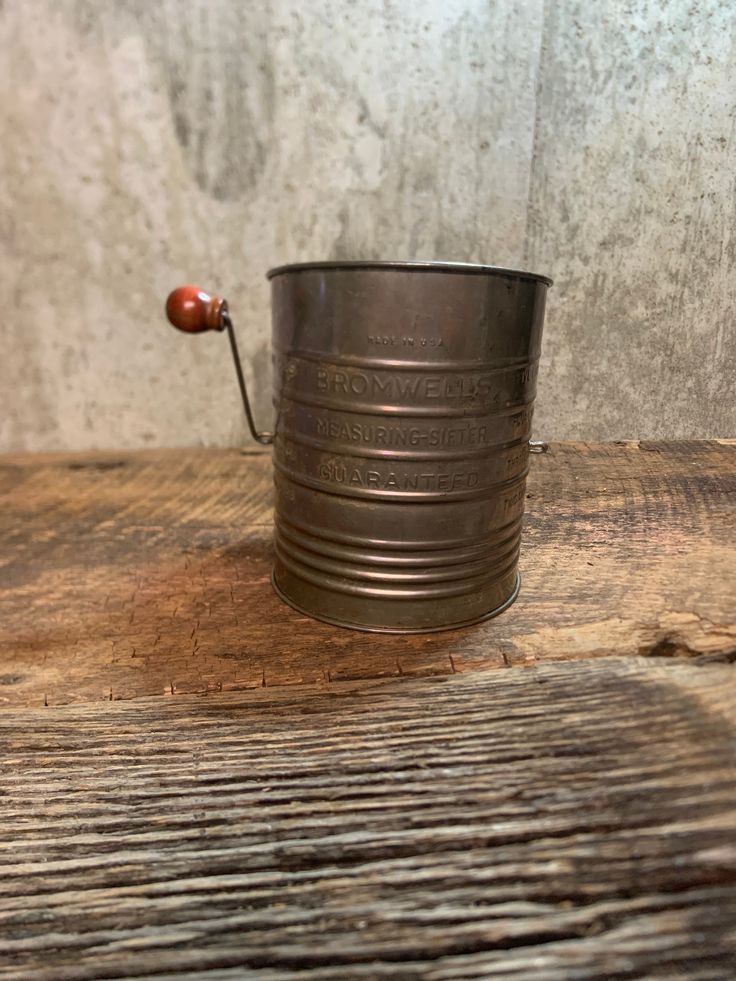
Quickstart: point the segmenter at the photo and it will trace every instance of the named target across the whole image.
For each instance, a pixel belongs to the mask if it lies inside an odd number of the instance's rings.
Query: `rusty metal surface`
[[[274,454],[276,509],[274,585],[281,596],[297,609],[333,623],[367,630],[428,631],[468,624],[496,614],[513,601],[518,590],[517,566],[528,464],[530,429],[548,279],[533,274],[462,263],[306,263],[271,270],[277,426]]]

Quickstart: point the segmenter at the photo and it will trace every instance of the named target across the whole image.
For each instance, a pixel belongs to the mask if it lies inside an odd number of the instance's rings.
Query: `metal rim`
[[[352,260],[350,261],[328,261],[293,263],[272,268],[266,274],[268,279],[284,273],[319,270],[389,269],[412,272],[441,272],[480,275],[495,275],[539,282],[549,286],[553,285],[553,280],[545,275],[490,265],[458,262],[422,261],[362,260]]]
[[[296,604],[282,592],[276,580],[273,569],[271,575],[271,581],[272,587],[279,598],[294,610],[319,621],[335,626],[356,631],[370,633],[405,634],[413,634],[436,633],[463,628],[494,618],[510,607],[518,597],[521,583],[521,575],[517,572],[514,588],[509,598],[496,608],[485,614],[468,620],[437,627],[423,628],[397,628],[362,625],[322,616]]]

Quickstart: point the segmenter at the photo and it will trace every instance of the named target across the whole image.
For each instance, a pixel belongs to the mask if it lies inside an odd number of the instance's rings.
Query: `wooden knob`
[[[195,286],[188,285],[175,289],[168,297],[166,303],[166,315],[171,324],[179,330],[188,333],[199,333],[211,330],[221,331],[225,329],[223,314],[227,312],[227,303],[224,298],[212,296]]]

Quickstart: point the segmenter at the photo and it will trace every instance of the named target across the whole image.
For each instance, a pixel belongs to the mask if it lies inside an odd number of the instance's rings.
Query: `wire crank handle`
[[[166,315],[170,323],[177,329],[185,333],[196,334],[211,331],[227,331],[246,420],[253,439],[263,445],[270,445],[274,439],[274,434],[270,432],[259,432],[256,428],[249,400],[232,321],[230,317],[227,301],[223,297],[212,296],[197,287],[189,285],[180,287],[169,294],[166,303]]]

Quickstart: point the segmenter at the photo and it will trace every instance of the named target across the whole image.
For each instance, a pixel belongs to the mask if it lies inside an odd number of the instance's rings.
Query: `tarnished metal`
[[[362,630],[421,633],[466,625],[497,615],[515,599],[519,588],[517,568],[530,445],[529,439],[548,278],[525,272],[461,263],[380,262],[321,262],[285,266],[271,270],[276,421],[276,434],[256,430],[226,301],[189,285],[172,292],[165,308],[172,324],[186,333],[228,330],[247,424],[256,441],[274,444],[276,502],[274,588],[291,607],[328,622]]]
[[[296,609],[328,622],[365,630],[418,633],[461,626],[496,615],[513,601],[519,589],[517,568],[529,451],[529,440],[546,293],[550,280],[543,276],[486,266],[442,263],[338,262],[291,265],[271,270],[277,424],[274,451],[276,497],[274,586],[280,596]]]

